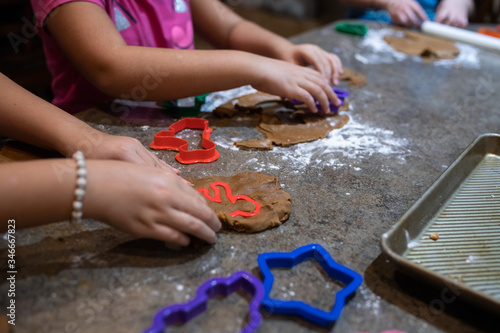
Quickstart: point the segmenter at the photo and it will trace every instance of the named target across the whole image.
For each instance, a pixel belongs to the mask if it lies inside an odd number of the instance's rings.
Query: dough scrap
[[[273,148],[273,142],[269,139],[254,139],[252,140],[235,142],[234,145],[239,148],[247,149],[260,150],[272,150]]]
[[[250,203],[239,200],[232,204],[225,196],[225,192],[221,188],[222,203],[217,203],[207,200],[208,206],[215,211],[224,228],[240,232],[253,233],[261,231],[278,226],[288,219],[291,213],[291,198],[289,194],[282,189],[279,180],[275,177],[264,174],[260,172],[243,172],[230,177],[213,176],[200,179],[196,179],[187,177],[185,179],[193,184],[196,190],[203,188],[209,189],[209,194],[213,196],[213,191],[209,185],[215,182],[223,182],[228,184],[231,188],[233,196],[238,195],[245,195],[258,202],[261,206],[261,211],[255,216],[251,217],[231,216],[230,213],[236,210],[249,211],[253,210],[254,206]]]
[[[430,61],[435,61],[443,59],[455,59],[460,53],[454,42],[428,36],[420,33],[404,30],[404,37],[385,36],[384,40],[396,50],[409,55],[418,56]]]
[[[221,118],[224,117],[232,117],[240,111],[254,112],[258,112],[263,109],[258,104],[269,102],[281,102],[282,98],[278,96],[269,94],[262,92],[258,92],[256,93],[250,94],[235,98],[218,107],[213,111],[214,115],[215,115]]]
[[[313,114],[304,106],[288,104],[279,97],[264,93],[258,92],[257,93],[246,95],[232,100],[214,110],[214,114],[219,117],[232,117],[240,111],[258,112],[260,118],[257,129],[266,136],[266,139],[257,139],[235,142],[234,144],[241,149],[269,150],[273,149],[272,142],[276,145],[286,147],[296,144],[318,140],[326,137],[334,129],[342,128],[349,121],[349,117],[345,115]],[[259,107],[258,105],[265,102],[280,102],[275,106]],[[277,111],[284,106],[295,109],[295,112],[285,111]],[[347,101],[339,109],[339,111],[345,111],[349,109],[349,105]],[[358,78],[355,82],[362,82]],[[365,84],[366,80],[363,75]],[[358,75],[358,73],[351,72]]]
[[[315,141],[327,137],[331,131],[342,127],[349,121],[349,117],[346,115],[340,115],[330,116],[328,117],[308,114],[299,116],[302,123],[289,124],[282,121],[275,117],[263,117],[263,121],[258,125],[258,130],[262,133],[276,145],[286,147],[300,143]]]
[[[343,71],[344,72],[339,75],[339,80],[344,81],[348,81],[349,85],[355,88],[361,88],[365,86],[367,82],[366,76],[360,73],[356,72],[351,69],[344,67],[343,66]]]

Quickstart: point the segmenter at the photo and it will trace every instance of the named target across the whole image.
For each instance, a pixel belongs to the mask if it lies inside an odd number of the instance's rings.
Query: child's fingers
[[[216,242],[217,238],[214,230],[201,220],[190,214],[182,211],[177,210],[173,210],[160,221],[163,224],[173,228],[181,232],[182,233],[191,235],[203,240],[213,245]]]
[[[322,86],[314,83],[315,82],[311,82],[309,85],[305,85],[304,88],[313,96],[320,105],[323,113],[327,113],[329,110],[329,103],[328,99],[327,94]]]
[[[304,103],[309,110],[314,113],[317,113],[318,111],[315,101],[311,94],[310,95],[309,91],[303,88],[299,87],[299,89],[296,93],[296,99]]]
[[[329,79],[331,77],[332,73],[332,67],[330,63],[328,57],[329,59],[328,55],[325,55],[326,52],[320,49],[318,53],[316,54],[314,59],[312,60],[314,65],[319,72],[325,77]]]
[[[341,102],[340,100],[334,91],[329,86],[329,89],[327,91],[327,96],[330,101],[332,101],[335,106],[340,106]]]
[[[181,246],[177,244],[166,241],[164,241],[164,245],[168,248],[174,251],[180,251],[182,250],[182,246]]]
[[[175,173],[177,175],[181,174],[179,173],[181,172],[177,169],[168,164],[159,158],[154,153],[150,151],[146,151],[154,160],[155,164],[154,166],[161,168],[167,171]]]
[[[419,3],[415,1],[412,4],[413,13],[416,14],[417,18],[417,24],[420,25],[419,23],[422,21],[428,21],[429,19],[428,15],[427,14],[423,8]]]
[[[329,58],[330,64],[333,69],[331,79],[334,85],[337,85],[339,82],[338,78],[340,73],[344,72],[343,71],[342,68],[342,64],[340,60],[336,55],[332,54],[331,54]]]
[[[190,238],[186,235],[179,231],[165,224],[159,224],[154,225],[153,229],[148,230],[149,235],[146,236],[149,238],[158,239],[170,244],[174,250],[175,245],[180,246],[188,246],[190,242]]]
[[[177,199],[177,204],[175,208],[179,210],[187,213],[202,221],[207,225],[213,230],[217,233],[221,228],[221,223],[212,209],[207,205],[206,200],[203,196],[195,191],[190,183],[181,178],[181,180],[186,181],[180,184],[186,190],[181,192],[183,193],[178,193]]]

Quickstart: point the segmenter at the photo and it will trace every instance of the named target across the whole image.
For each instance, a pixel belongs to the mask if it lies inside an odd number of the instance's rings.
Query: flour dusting
[[[336,168],[345,167],[351,167],[356,171],[362,171],[362,161],[374,154],[381,154],[390,156],[404,163],[406,158],[410,153],[407,140],[403,138],[397,138],[392,131],[357,122],[351,112],[342,112],[350,117],[350,121],[341,129],[333,130],[327,138],[307,143],[303,143],[289,147],[277,147],[265,153],[278,155],[282,161],[291,166],[292,172],[300,172],[303,167],[314,167],[321,168],[325,166]],[[256,157],[246,160],[245,165],[251,166],[257,171],[262,171],[270,169],[279,169],[279,166],[273,165],[266,161],[261,161]],[[239,150],[233,144],[241,138],[219,137],[214,142],[219,146],[226,149]]]
[[[378,128],[360,123],[355,120],[351,114],[347,113],[351,119],[343,128],[331,132],[327,138],[286,148],[276,147],[271,153],[282,155],[282,159],[290,165],[293,165],[298,172],[300,168],[307,166],[319,167],[328,166],[336,168],[347,166],[352,167],[352,164],[358,164],[364,159],[374,154],[393,155],[404,162],[405,158],[409,153],[406,139],[395,138],[392,131]]]
[[[362,301],[357,304],[356,307],[362,311],[367,311],[376,316],[380,315],[380,311],[381,297],[373,293],[370,289],[366,288],[362,285],[358,290],[361,295],[362,299]]]
[[[362,49],[354,55],[355,59],[364,64],[387,64],[405,60],[409,58],[417,62],[424,62],[425,60],[417,56],[409,56],[401,52],[397,51],[383,39],[386,36],[390,36],[403,37],[403,32],[394,30],[390,28],[384,28],[380,29],[371,29],[365,37],[361,41],[359,45]],[[478,49],[468,44],[456,42],[456,45],[461,52],[456,59],[444,59],[432,62],[431,64],[437,66],[461,66],[469,68],[480,68],[480,64],[478,54]]]
[[[349,116],[351,120],[343,127],[332,131],[326,138],[311,142],[298,144],[290,147],[275,147],[270,151],[266,151],[265,154],[273,154],[291,167],[292,172],[300,174],[302,168],[307,167],[321,168],[328,166],[334,169],[348,167],[356,171],[362,171],[362,161],[375,154],[387,155],[405,164],[406,158],[411,152],[407,147],[408,143],[406,139],[395,137],[393,131],[376,127],[370,124],[365,124],[357,121],[356,116],[351,113],[354,103],[350,103],[350,111],[341,113]],[[244,86],[232,90],[213,93],[207,97],[208,104],[205,104],[205,111],[211,111],[220,105],[233,98],[255,92],[251,86]],[[234,146],[234,142],[249,140],[240,137],[221,135],[213,135],[212,139],[218,147],[238,151],[239,149]],[[280,169],[279,165],[270,164],[268,160],[260,160],[257,156],[247,160],[244,165],[255,171],[276,170]],[[390,171],[382,166],[381,171]]]

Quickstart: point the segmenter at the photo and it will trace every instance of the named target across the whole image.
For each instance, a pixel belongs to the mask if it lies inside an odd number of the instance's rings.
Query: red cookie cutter
[[[215,161],[219,158],[219,153],[215,148],[216,146],[214,142],[209,139],[212,131],[206,119],[194,118],[184,118],[169,126],[168,130],[158,132],[154,137],[154,142],[150,143],[150,148],[158,150],[175,150],[180,152],[175,157],[177,161],[183,164],[208,163]],[[185,129],[199,129],[203,130],[202,137],[202,145],[203,149],[189,150],[188,143],[186,140],[175,137],[175,134]]]
[[[221,182],[213,182],[209,187],[214,191],[214,195],[212,198],[209,194],[209,190],[205,188],[200,188],[197,192],[202,194],[206,198],[211,201],[218,203],[222,203],[220,189],[217,187],[220,186],[225,189],[227,198],[234,204],[237,200],[244,200],[254,204],[255,208],[254,212],[247,212],[238,210],[229,214],[233,217],[239,216],[246,217],[251,217],[255,216],[259,213],[261,209],[261,205],[256,201],[247,196],[243,195],[237,195],[233,196],[232,191],[230,187],[227,183]]]

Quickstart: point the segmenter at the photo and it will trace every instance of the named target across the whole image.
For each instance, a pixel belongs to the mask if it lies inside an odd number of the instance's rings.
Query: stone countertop
[[[460,44],[462,56],[453,61],[426,63],[415,57],[404,57],[384,47],[380,37],[386,26],[370,24],[371,34],[364,38],[336,33],[332,24],[295,37],[292,41],[313,43],[338,54],[345,66],[367,75],[368,85],[362,89],[352,89],[342,82],[339,87],[349,91],[351,121],[324,140],[271,151],[240,151],[233,148],[233,142],[261,137],[252,118],[220,120],[207,113],[202,114],[216,128],[212,135],[221,157],[211,164],[181,165],[174,160],[175,152],[158,152],[158,156],[181,170],[182,175],[197,178],[213,175],[228,176],[245,171],[258,171],[278,177],[283,187],[293,198],[293,210],[290,219],[278,228],[255,234],[242,234],[226,231],[219,233],[217,245],[210,246],[196,242],[181,252],[170,251],[159,241],[131,238],[96,221],[86,220],[80,226],[64,222],[29,230],[17,231],[16,332],[140,332],[149,327],[156,312],[169,304],[186,301],[194,296],[198,286],[209,278],[229,275],[238,270],[247,270],[258,276],[257,255],[264,252],[289,251],[310,243],[319,243],[339,262],[362,274],[365,280],[332,327],[320,327],[296,317],[270,315],[262,311],[264,319],[259,332],[377,332],[393,329],[409,332],[493,332],[498,330],[495,317],[460,300],[400,273],[380,252],[380,238],[479,134],[500,132],[500,58],[498,54]],[[274,270],[276,279],[271,296],[284,299],[301,299],[326,310],[334,304],[334,293],[341,287],[322,273],[318,265],[307,261],[291,270]],[[90,110],[78,116],[106,133],[134,136],[148,147],[155,133],[176,121],[155,110],[123,108],[111,115],[98,110]],[[174,328],[171,332],[236,332],[244,326],[247,301],[243,294],[234,294],[224,299],[210,301],[208,311],[185,326]],[[6,258],[6,240],[1,239],[2,258]],[[0,285],[0,294],[7,295],[7,282]],[[7,306],[2,296],[0,306]],[[194,137],[187,130],[183,135]]]

